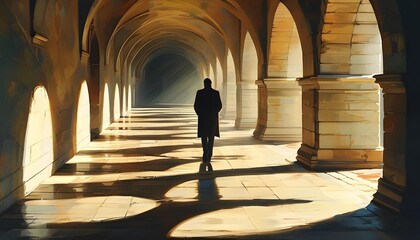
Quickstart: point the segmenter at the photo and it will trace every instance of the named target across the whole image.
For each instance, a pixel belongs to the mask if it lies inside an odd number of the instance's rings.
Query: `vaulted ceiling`
[[[228,0],[224,1],[204,0],[200,1],[182,0],[173,1],[169,0],[132,1],[110,1],[98,0],[93,2],[85,26],[86,30],[95,22],[101,29],[103,39],[109,39],[101,45],[106,45],[106,55],[105,60],[120,64],[132,64],[134,72],[138,72],[145,63],[157,55],[170,52],[176,53],[185,56],[204,68],[207,63],[214,63],[216,58],[223,59],[226,49],[235,49],[238,45],[241,26],[245,26],[253,38],[258,38],[249,18],[252,14],[245,9],[255,11],[252,6],[262,6],[259,0],[257,4],[242,3],[243,1]],[[88,52],[87,41],[84,41],[84,49]]]

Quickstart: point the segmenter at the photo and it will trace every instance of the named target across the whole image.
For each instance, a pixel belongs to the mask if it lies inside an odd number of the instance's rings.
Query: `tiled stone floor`
[[[252,130],[235,130],[232,121],[221,121],[221,138],[216,140],[212,164],[214,172],[198,173],[201,153],[200,141],[196,136],[196,118],[191,108],[152,108],[133,110],[130,115],[117,121],[28,196],[0,216],[0,239],[146,239],[191,238],[277,239],[420,239],[415,223],[405,220],[370,203],[381,173],[381,169],[331,172],[313,172],[306,170],[294,161],[299,143],[273,143],[259,141],[251,137]]]

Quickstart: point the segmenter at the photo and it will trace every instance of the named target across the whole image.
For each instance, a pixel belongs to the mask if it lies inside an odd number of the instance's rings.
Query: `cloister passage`
[[[142,232],[157,237],[218,237],[222,236],[299,238],[313,234],[314,238],[326,235],[334,239],[347,229],[357,230],[350,238],[371,235],[380,238],[417,235],[420,191],[418,151],[420,130],[418,64],[420,33],[418,23],[419,2],[410,0],[101,0],[44,0],[14,1],[0,0],[0,205],[1,237],[16,238],[22,233],[32,237],[48,238],[56,234],[71,238],[70,234],[114,238],[123,232],[127,238],[136,237]],[[219,91],[223,105],[220,116],[223,127],[222,138],[217,141],[214,172],[203,175],[198,174],[200,146],[195,135],[196,121],[192,106],[196,92],[207,77],[211,79],[213,88]],[[90,231],[73,231],[80,228]]]

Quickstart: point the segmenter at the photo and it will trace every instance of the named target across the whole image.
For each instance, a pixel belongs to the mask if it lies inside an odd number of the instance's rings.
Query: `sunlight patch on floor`
[[[76,222],[94,222],[118,220],[143,213],[159,206],[159,204],[155,201],[143,198],[127,196],[101,196],[97,197],[88,197],[72,199],[37,200],[31,200],[24,203],[25,215],[41,214],[42,213],[44,217],[39,217],[30,223],[33,227],[45,224],[53,223],[56,224]]]
[[[332,217],[336,215],[342,214],[356,210],[360,208],[360,204],[353,204],[349,203],[340,205],[338,209],[332,209],[329,203],[322,204],[313,202],[312,203],[294,204],[287,204],[275,206],[248,206],[230,209],[224,209],[200,215],[187,220],[175,227],[169,234],[170,237],[184,237],[188,238],[193,237],[216,237],[244,235],[284,230],[297,227],[307,227],[309,224],[318,222]]]

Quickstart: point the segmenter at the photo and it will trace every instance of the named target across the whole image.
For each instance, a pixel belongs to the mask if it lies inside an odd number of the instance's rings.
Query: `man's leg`
[[[208,160],[208,151],[209,153],[208,144],[208,138],[206,137],[201,137],[202,146],[203,150],[203,156],[202,160],[203,162],[207,162]]]
[[[212,154],[213,156],[213,151],[214,141],[215,137],[214,136],[210,136],[209,138],[208,136],[208,146],[207,144],[208,148],[207,146],[208,152],[208,162],[212,161],[211,160]]]

